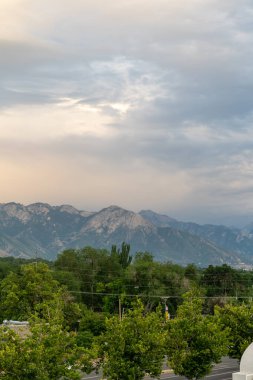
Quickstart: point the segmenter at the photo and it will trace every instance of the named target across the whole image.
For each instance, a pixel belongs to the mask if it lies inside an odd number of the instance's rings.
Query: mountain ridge
[[[69,248],[81,248],[86,245],[90,245],[96,248],[103,248],[110,249],[113,244],[119,245],[124,241],[130,244],[132,253],[139,251],[150,251],[157,260],[176,262],[180,264],[195,263],[201,266],[227,264],[240,267],[253,264],[253,240],[244,232],[224,226],[203,225],[182,222],[165,215],[158,214],[150,210],[143,210],[138,213],[124,209],[114,205],[104,208],[97,212],[79,210],[70,205],[52,206],[46,203],[38,202],[25,206],[19,203],[11,202],[0,204],[0,255],[10,255],[18,257],[32,257],[39,256],[50,260],[55,259],[58,253]]]
[[[247,231],[244,227],[241,231],[239,228],[231,227],[220,225],[206,224],[202,225],[196,223],[190,222],[184,222],[178,221],[169,217],[155,213],[149,210],[143,210],[139,212],[142,216],[156,224],[158,226],[169,226],[177,229],[181,231],[186,231],[193,235],[201,237],[209,241],[213,242],[216,246],[229,252],[233,252],[239,255],[242,261],[252,263],[253,259],[253,237],[252,230]]]

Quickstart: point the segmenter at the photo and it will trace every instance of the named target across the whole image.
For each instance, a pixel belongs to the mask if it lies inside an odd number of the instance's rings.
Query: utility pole
[[[162,298],[164,302],[164,311],[165,319],[166,323],[170,318],[170,315],[168,310],[168,306],[166,302],[168,301],[166,300],[170,297],[164,297]]]
[[[170,317],[168,309],[168,306],[165,302],[165,321],[167,322],[170,318]]]

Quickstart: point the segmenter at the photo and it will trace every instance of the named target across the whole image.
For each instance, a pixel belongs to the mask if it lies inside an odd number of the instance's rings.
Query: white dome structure
[[[234,373],[232,379],[235,380],[253,380],[253,344],[252,342],[244,352],[241,359],[240,366],[240,372]]]
[[[240,366],[240,372],[243,373],[253,373],[253,343],[251,343],[246,350],[245,350],[241,359]]]

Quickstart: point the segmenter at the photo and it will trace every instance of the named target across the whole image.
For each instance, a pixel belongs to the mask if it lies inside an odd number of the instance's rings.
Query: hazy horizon
[[[38,201],[54,204],[70,204],[79,209],[97,210],[112,204],[131,210],[151,209],[181,220],[230,225],[245,225],[253,219],[253,130],[252,126],[253,112],[251,97],[253,82],[253,5],[252,1],[219,0],[156,0],[123,0],[119,2],[96,0],[35,0],[2,0],[0,6],[0,167],[2,176],[0,203],[12,201],[28,204]]]

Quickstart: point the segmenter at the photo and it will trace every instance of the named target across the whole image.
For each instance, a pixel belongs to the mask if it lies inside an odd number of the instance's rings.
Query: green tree
[[[80,315],[80,310],[78,305],[73,302],[73,298],[68,292],[65,287],[62,287],[53,277],[53,275],[47,264],[41,262],[39,263],[33,263],[21,266],[19,271],[16,273],[11,272],[0,284],[0,304],[1,302],[0,315],[0,319],[8,319],[27,320],[32,314],[36,313],[40,317],[46,317],[48,313],[50,314],[55,308],[63,310],[66,321],[71,323],[74,319],[78,319]]]
[[[188,264],[185,268],[185,274],[184,272],[185,277],[189,279],[192,282],[198,284],[199,280],[199,271],[196,265],[192,263],[190,264]]]
[[[158,377],[161,373],[164,354],[164,344],[165,334],[163,329],[162,318],[159,312],[154,312],[144,315],[144,307],[139,300],[135,307],[126,313],[121,322],[116,316],[106,320],[106,332],[99,337],[97,341],[97,355],[101,360],[101,364],[104,376],[109,380],[142,380],[146,373],[153,377]]]
[[[201,283],[205,287],[207,296],[214,297],[221,296],[225,297],[228,296],[236,296],[239,290],[241,285],[239,272],[235,269],[231,267],[226,264],[221,265],[223,266],[216,266],[210,265],[204,270]]]
[[[58,281],[60,285],[61,285],[65,286],[68,290],[74,294],[75,294],[75,298],[79,301],[81,300],[81,282],[73,273],[69,271],[59,270],[54,270],[53,275],[54,279]]]
[[[68,271],[74,274],[75,278],[80,282],[80,289],[82,296],[82,302],[93,309],[102,309],[103,305],[103,296],[95,293],[100,293],[113,292],[109,289],[114,285],[115,281],[122,277],[122,268],[117,258],[112,257],[108,251],[103,249],[97,249],[90,247],[85,247],[77,250],[69,250],[65,251],[59,255],[55,263],[56,270],[61,271]]]
[[[76,346],[74,333],[66,332],[63,328],[61,322],[55,318],[49,323],[45,321],[35,318],[31,324],[31,326],[26,336],[21,336],[10,328],[6,326],[0,328],[0,378],[4,380],[48,380],[64,378],[65,379],[80,379],[80,369],[83,365],[84,353],[82,349]]]
[[[233,297],[238,300],[242,301],[244,296],[252,296],[252,283],[250,274],[243,271],[238,270],[231,267],[226,264],[221,265],[223,266],[214,266],[210,265],[208,268],[204,269],[202,273],[202,277],[200,283],[204,287],[207,297],[205,305],[205,309],[207,313],[214,313],[214,309],[216,305],[223,306],[230,301],[230,297]]]
[[[105,315],[102,313],[95,312],[84,307],[82,312],[82,316],[79,325],[77,336],[77,343],[79,346],[86,347],[90,348],[94,339],[94,337],[101,335],[105,330]]]
[[[118,260],[123,269],[125,269],[130,265],[132,260],[132,256],[130,256],[130,245],[124,242],[123,242],[121,246],[121,249],[117,248],[116,244],[112,246],[111,251],[111,256],[117,257]]]
[[[184,278],[184,269],[178,265],[170,263],[161,263],[155,262],[152,254],[145,252],[137,252],[134,261],[126,270],[126,277],[128,292],[134,294],[141,294],[146,310],[154,310],[161,300],[159,296],[165,297],[170,296],[167,302],[171,314],[173,314],[181,295],[188,289],[189,281]]]
[[[247,304],[236,305],[228,304],[221,308],[216,305],[215,312],[224,328],[230,328],[230,334],[229,351],[228,353],[230,357],[240,360],[243,353],[248,346],[253,340],[253,303]]]
[[[219,362],[222,356],[226,354],[228,342],[227,331],[221,328],[213,316],[203,316],[202,313],[203,302],[198,291],[191,291],[186,294],[183,304],[178,307],[177,314],[174,320],[170,320],[167,324],[168,332],[166,343],[169,364],[177,375],[185,376],[189,379],[199,379],[205,376],[211,371],[213,364]]]

